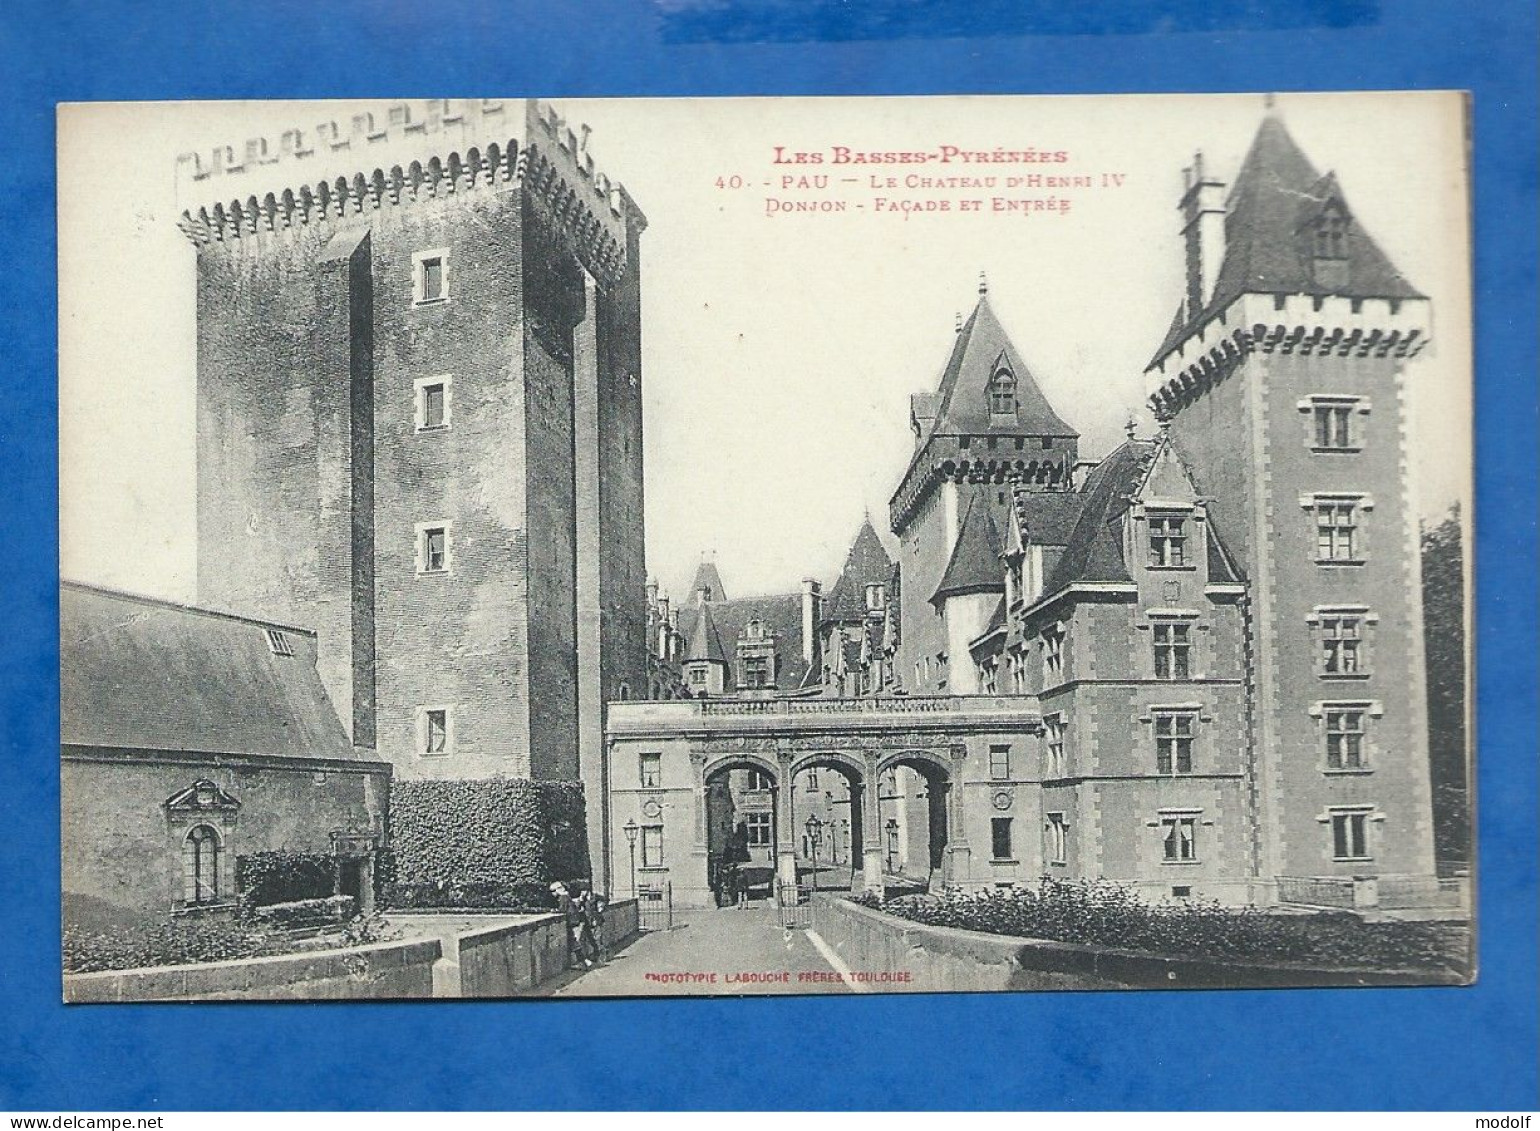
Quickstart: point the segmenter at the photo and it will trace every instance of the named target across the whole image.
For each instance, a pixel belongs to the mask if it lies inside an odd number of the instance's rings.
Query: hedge
[[[888,901],[860,895],[855,901],[896,916],[931,925],[1004,935],[1121,948],[1182,957],[1253,959],[1381,969],[1465,969],[1467,937],[1459,928],[1441,924],[1397,922],[1368,923],[1349,913],[1289,914],[1196,901],[1146,903],[1134,890],[1108,881],[1062,881],[1044,878],[1036,888],[993,889],[977,892],[949,889],[937,895],[903,896]]]
[[[264,851],[236,857],[235,886],[243,913],[249,914],[252,909],[270,905],[331,897],[337,890],[337,860],[332,854],[282,851]]]
[[[553,904],[548,888],[552,879],[571,880],[590,875],[583,792],[581,783],[494,779],[470,781],[408,780],[393,783],[390,796],[392,858],[388,866],[391,878],[380,885],[383,904],[396,907],[547,907]]]

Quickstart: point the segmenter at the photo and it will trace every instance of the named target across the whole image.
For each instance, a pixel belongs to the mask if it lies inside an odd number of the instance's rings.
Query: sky
[[[714,557],[730,596],[795,590],[806,575],[832,582],[866,513],[887,537],[887,503],[913,450],[908,397],[933,389],[984,273],[992,305],[1051,404],[1081,435],[1081,458],[1099,458],[1119,442],[1131,415],[1148,431],[1143,370],[1176,310],[1183,270],[1177,210],[1184,168],[1200,148],[1209,174],[1231,180],[1265,111],[1262,95],[878,99],[563,100],[555,104],[569,122],[591,125],[589,149],[601,171],[622,182],[649,218],[641,249],[645,473],[648,571],[679,598],[704,554]],[[66,577],[185,601],[196,600],[194,250],[177,229],[176,156],[336,119],[386,103],[222,103],[65,105],[59,121],[61,573]],[[1463,103],[1454,94],[1282,94],[1276,111],[1320,171],[1336,170],[1353,214],[1434,307],[1434,345],[1408,367],[1414,408],[1411,456],[1423,516],[1434,518],[1471,494],[1469,263]],[[841,152],[945,152],[946,164],[834,164]],[[905,187],[908,177],[996,177],[995,187]],[[974,164],[960,153],[1063,154],[1063,161]],[[1091,187],[1059,189],[1006,183],[1032,174],[1091,178]],[[1068,210],[994,211],[994,198],[1068,201]],[[845,204],[842,213],[786,208]],[[820,155],[822,163],[792,164],[796,153]]]

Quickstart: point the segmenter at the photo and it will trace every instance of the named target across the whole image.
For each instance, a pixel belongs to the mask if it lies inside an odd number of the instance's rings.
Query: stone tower
[[[995,314],[981,280],[976,308],[959,329],[935,392],[911,396],[911,427],[916,439],[915,453],[889,505],[891,528],[900,541],[899,617],[903,628],[893,675],[897,684],[912,694],[937,694],[951,691],[950,669],[971,667],[969,654],[954,655],[958,631],[949,632],[942,605],[934,601],[952,559],[970,504],[981,530],[987,522],[997,531],[1005,528],[1012,506],[1012,484],[1034,491],[1069,491],[1078,455],[1078,434],[1053,410]]]
[[[1426,721],[1418,525],[1408,466],[1408,382],[1404,364],[1428,342],[1429,303],[1397,270],[1354,214],[1333,173],[1319,174],[1274,113],[1268,113],[1229,192],[1197,160],[1187,172],[1182,209],[1187,271],[1185,298],[1147,372],[1151,407],[1162,420],[1247,582],[1249,816],[1253,839],[1248,867],[1262,901],[1280,876],[1432,876],[1434,869]]]
[[[372,114],[181,158],[178,183],[183,230],[197,250],[198,600],[214,606],[316,628],[321,676],[356,746],[377,748],[404,777],[470,778],[501,775],[584,781],[597,797],[604,704],[646,688],[640,335],[638,245],[646,220],[624,188],[595,169],[586,128],[572,130],[551,107],[533,102],[395,103],[380,122]]]

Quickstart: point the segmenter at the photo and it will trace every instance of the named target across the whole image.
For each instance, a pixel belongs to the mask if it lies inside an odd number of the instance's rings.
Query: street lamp
[[[639,831],[639,827],[633,817],[622,827],[628,843],[630,858],[631,895],[634,900],[637,896],[636,869],[636,844]]]
[[[812,850],[813,866],[813,885],[815,894],[818,890],[818,857],[822,836],[823,825],[816,815],[810,815],[805,825],[806,834]]]
[[[896,818],[889,818],[885,825],[885,830],[888,840],[887,850],[888,862],[888,870],[890,874],[894,873],[898,849],[898,831],[899,827]]]

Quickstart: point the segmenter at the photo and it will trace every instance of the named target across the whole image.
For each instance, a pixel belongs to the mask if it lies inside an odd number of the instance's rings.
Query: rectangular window
[[[1048,776],[1054,778],[1066,776],[1067,768],[1065,753],[1065,726],[1062,716],[1055,715],[1044,718],[1048,764]]]
[[[1154,623],[1153,628],[1155,675],[1156,679],[1177,680],[1190,678],[1191,626],[1186,623],[1168,621]]]
[[[264,631],[271,654],[282,657],[292,657],[294,654],[291,642],[283,631],[269,628]]]
[[[1197,721],[1197,713],[1193,711],[1156,711],[1154,715],[1157,761],[1157,773],[1162,774],[1183,774],[1192,772],[1192,750]]]
[[[1183,815],[1179,816],[1163,816],[1160,821],[1164,861],[1170,863],[1188,863],[1197,861],[1196,831],[1198,822],[1197,816]]]
[[[1357,561],[1359,556],[1358,515],[1358,505],[1355,501],[1320,499],[1315,504],[1317,536],[1317,561]]]
[[[991,745],[989,752],[989,766],[991,780],[1005,780],[1010,778],[1010,745]]]
[[[769,791],[774,788],[774,784],[770,776],[762,771],[754,769],[748,771],[748,781],[747,790],[752,791]]]
[[[661,755],[657,753],[642,753],[639,757],[639,777],[641,787],[651,789],[659,788],[661,783]]]
[[[420,749],[424,755],[443,755],[449,753],[449,712],[447,708],[427,708],[422,711]]]
[[[750,656],[744,658],[743,664],[744,687],[752,689],[762,689],[771,686],[768,656]]]
[[[1063,652],[1065,633],[1062,628],[1055,626],[1043,632],[1045,686],[1059,683],[1063,670]]]
[[[449,528],[447,524],[423,524],[418,527],[417,569],[420,574],[449,572],[450,562]]]
[[[1163,568],[1184,567],[1187,563],[1186,545],[1187,541],[1186,516],[1175,514],[1152,514],[1148,516],[1149,560],[1150,567]]]
[[[1339,860],[1365,860],[1370,858],[1368,835],[1369,810],[1331,812],[1330,819],[1334,859]]]
[[[746,815],[747,842],[749,847],[768,848],[772,843],[772,815],[768,812],[751,812]]]
[[[1353,406],[1348,403],[1317,402],[1313,406],[1315,448],[1343,450],[1353,448],[1351,426]]]
[[[414,383],[415,395],[415,427],[417,431],[441,430],[449,427],[451,418],[451,377],[444,375],[417,379]]]
[[[996,860],[1008,860],[1013,859],[1012,845],[1012,817],[993,817],[991,821],[991,834],[992,858]]]
[[[1327,614],[1320,617],[1320,637],[1322,645],[1322,673],[1337,677],[1364,674],[1363,635],[1362,631],[1363,617],[1352,614]]]
[[[443,302],[449,298],[449,254],[447,249],[435,249],[417,253],[413,257],[413,301],[417,306]]]
[[[819,780],[817,768],[813,768],[806,771],[806,791],[812,793],[816,793],[819,788]]]
[[[1327,707],[1324,712],[1326,740],[1326,761],[1328,769],[1339,770],[1362,769],[1365,765],[1364,748],[1366,711],[1360,707]]]
[[[1062,864],[1067,863],[1067,824],[1064,813],[1060,812],[1046,813],[1046,832],[1047,838],[1046,853],[1049,863]]]
[[[645,825],[641,830],[642,859],[640,864],[644,868],[660,868],[664,866],[663,843],[663,825]]]

